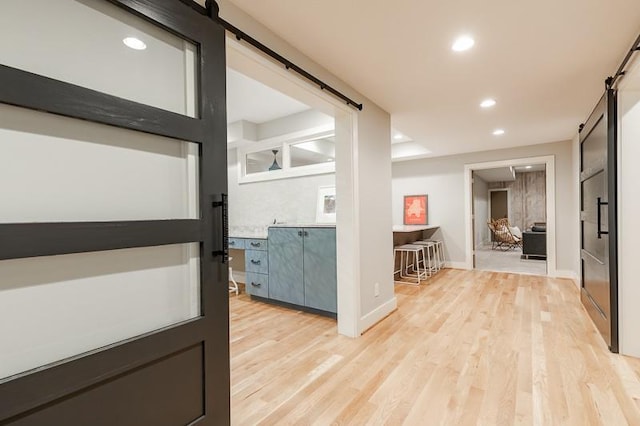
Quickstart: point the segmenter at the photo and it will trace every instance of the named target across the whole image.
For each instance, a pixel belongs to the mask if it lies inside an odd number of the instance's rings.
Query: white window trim
[[[290,146],[302,142],[309,141],[324,137],[333,136],[335,132],[333,125],[324,125],[301,131],[262,140],[245,147],[238,148],[238,180],[239,184],[251,183],[298,177],[322,174],[335,173],[335,162],[329,162],[304,166],[294,167],[290,167]],[[268,171],[246,175],[246,157],[249,153],[264,151],[270,149],[279,149],[282,153],[282,162],[280,170]]]

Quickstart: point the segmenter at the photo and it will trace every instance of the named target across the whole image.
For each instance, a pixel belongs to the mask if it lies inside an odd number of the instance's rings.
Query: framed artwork
[[[335,186],[320,186],[318,189],[316,220],[317,223],[336,223],[336,191]]]
[[[428,208],[428,195],[406,195],[404,198],[404,225],[428,225],[428,220],[427,216]]]

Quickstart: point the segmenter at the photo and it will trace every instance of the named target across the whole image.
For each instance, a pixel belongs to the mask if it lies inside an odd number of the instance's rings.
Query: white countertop
[[[441,226],[437,225],[393,225],[393,232],[405,233],[410,232],[414,232],[426,230],[438,229]]]
[[[298,228],[335,228],[335,224],[302,223],[301,223],[284,223],[280,224],[276,224],[261,226],[245,226],[229,227],[229,237],[232,238],[265,239],[268,237],[268,228],[271,227]]]
[[[229,227],[229,237],[234,238],[264,239],[266,239],[268,234],[268,226],[240,226],[236,227]]]
[[[283,224],[279,224],[269,225],[269,227],[276,227],[297,228],[335,228],[337,224],[323,223],[303,223],[289,224],[285,223]]]

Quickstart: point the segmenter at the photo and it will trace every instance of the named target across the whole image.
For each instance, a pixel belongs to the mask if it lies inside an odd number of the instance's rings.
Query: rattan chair
[[[512,233],[508,218],[504,218],[500,219],[487,221],[488,226],[494,237],[493,239],[492,250],[497,250],[497,249],[505,251],[516,249],[522,246],[522,239]]]

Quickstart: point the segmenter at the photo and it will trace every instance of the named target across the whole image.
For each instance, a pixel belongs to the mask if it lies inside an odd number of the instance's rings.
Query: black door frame
[[[610,339],[608,346],[611,352],[619,353],[619,326],[618,297],[618,247],[617,224],[617,137],[617,90],[612,88],[608,78],[606,91],[585,124],[581,125],[579,133],[580,153],[580,183],[582,188],[582,182],[590,177],[591,171],[583,171],[582,152],[582,144],[591,134],[594,129],[601,120],[605,120],[607,135],[607,199],[608,229],[607,234],[609,241],[608,253],[609,259],[609,267],[610,327],[609,331]],[[582,265],[582,252],[584,245],[584,232],[581,217],[581,243],[580,252],[581,266],[580,270],[581,292],[581,299],[589,312],[593,311],[589,304],[593,303],[584,287],[584,269]],[[582,191],[581,187],[580,192],[580,201],[582,206]]]
[[[227,190],[226,147],[225,31],[192,2],[180,0],[105,0],[193,43],[198,46],[198,118],[192,118],[42,76],[0,64],[0,102],[16,106],[197,143],[199,147],[200,219],[99,222],[0,224],[0,260],[67,254],[195,242],[200,244],[201,315],[191,320],[102,348],[0,381],[0,424],[18,423],[31,424],[30,418],[63,402],[67,403],[87,391],[162,362],[191,349],[201,358],[202,385],[202,413],[191,422],[202,424],[228,424],[230,418],[229,331],[226,252],[226,195]],[[87,412],[108,406],[109,401],[102,401],[102,407],[79,405],[73,409]],[[216,17],[218,9],[214,2],[208,2],[208,15]]]

